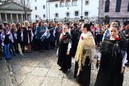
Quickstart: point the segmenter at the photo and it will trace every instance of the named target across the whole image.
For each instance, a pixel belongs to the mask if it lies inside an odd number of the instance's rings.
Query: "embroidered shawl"
[[[75,54],[75,59],[78,63],[78,67],[79,65],[77,76],[79,74],[82,67],[83,66],[85,65],[85,61],[88,56],[89,58],[93,57],[93,53],[95,52],[92,52],[92,49],[95,49],[95,43],[94,38],[91,32],[87,32],[86,34],[82,33],[80,37],[79,42],[77,47],[76,56]]]

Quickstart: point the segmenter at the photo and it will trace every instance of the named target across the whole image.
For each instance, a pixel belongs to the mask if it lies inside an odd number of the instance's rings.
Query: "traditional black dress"
[[[76,74],[77,76],[77,71],[79,67],[78,68],[78,64],[76,61],[75,66],[74,77],[75,77],[77,81],[80,85],[81,86],[89,86],[90,82],[91,69],[91,65],[89,57],[87,57],[85,61],[85,65],[82,67],[82,71],[80,71],[80,73],[77,77]]]
[[[62,71],[65,72],[69,69],[71,68],[71,59],[70,55],[65,54],[67,53],[68,45],[70,42],[70,34],[68,32],[64,35],[63,35],[60,41],[59,46],[59,51],[57,52],[59,52],[58,56],[58,60],[57,64],[60,66]]]
[[[59,38],[61,33],[61,28],[57,27],[56,29],[55,36],[56,45],[58,46],[59,42]]]
[[[123,80],[123,73],[121,73],[122,63],[125,53],[126,49],[125,42],[121,40],[105,40],[102,44],[100,51],[101,53],[100,67],[97,77],[96,81],[95,86],[122,86]]]
[[[55,27],[48,26],[50,27],[48,27],[50,34],[49,40],[50,48],[50,49],[54,49],[55,45]]]
[[[31,29],[24,27],[23,26],[24,31],[23,32],[23,39],[24,45],[26,45],[31,44],[32,40],[32,34]]]
[[[80,35],[80,32],[78,28],[75,28],[71,30],[71,35],[72,39],[71,37],[72,43],[72,47],[70,53],[72,57],[74,57],[76,52],[77,47]]]
[[[18,45],[17,36],[17,31],[14,31],[13,27],[11,30],[11,31],[13,38],[14,42],[13,43],[14,48],[16,53],[19,53],[18,49]]]
[[[90,86],[90,82],[91,68],[91,59],[92,59],[94,55],[93,55],[94,53],[93,52],[95,49],[95,43],[92,33],[88,31],[86,34],[84,33],[81,34],[77,49],[75,57],[76,62],[75,65],[74,77],[78,80],[77,81],[80,85],[81,86]],[[87,47],[86,45],[87,43]]]

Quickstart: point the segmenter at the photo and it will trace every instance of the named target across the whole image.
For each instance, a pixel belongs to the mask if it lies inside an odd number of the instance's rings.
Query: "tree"
[[[15,0],[24,7],[25,19],[26,21],[27,17],[27,12],[30,7],[30,5],[32,1],[33,0]]]
[[[14,0],[0,0],[0,3],[4,4],[9,2]]]

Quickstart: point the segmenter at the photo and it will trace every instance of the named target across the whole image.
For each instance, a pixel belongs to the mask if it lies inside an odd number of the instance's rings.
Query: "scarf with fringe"
[[[82,33],[80,37],[79,42],[77,47],[76,56],[75,54],[75,59],[78,63],[78,70],[77,74],[78,76],[81,70],[82,70],[82,66],[86,65],[85,64],[85,61],[88,56],[91,60],[91,58],[93,54],[91,53],[93,53],[92,50],[93,49],[95,48],[95,42],[93,36],[91,32],[87,32],[86,34]]]

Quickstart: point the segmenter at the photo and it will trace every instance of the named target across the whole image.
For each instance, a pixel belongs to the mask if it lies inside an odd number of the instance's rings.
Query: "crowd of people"
[[[98,68],[99,69],[97,77],[95,84],[95,86],[122,86],[124,74],[125,66],[129,66],[129,21],[125,21],[122,26],[120,25],[118,21],[115,21],[110,24],[105,25],[95,24],[94,24],[90,22],[86,23],[78,22],[60,23],[62,22],[47,22],[41,21],[33,23],[29,23],[28,21],[24,21],[22,24],[18,23],[16,24],[14,23],[10,24],[6,23],[0,24],[0,51],[4,56],[6,60],[10,60],[12,56],[22,55],[25,53],[31,53],[33,49],[33,51],[38,51],[43,52],[44,50],[48,50],[52,49],[57,48],[57,53],[58,59],[57,63],[60,67],[60,70],[64,73],[71,69],[71,64],[72,56],[75,60],[75,67],[74,76],[78,82],[81,86],[90,86],[91,66],[94,60],[96,60],[96,68]],[[99,51],[97,53],[96,47],[99,47]]]
[[[89,86],[90,84],[91,69],[91,65],[92,65],[94,60],[96,59],[97,63],[96,64],[96,68],[98,68],[98,72],[95,84],[95,86],[123,86],[124,75],[125,67],[129,65],[129,21],[124,22],[123,26],[120,26],[119,22],[118,21],[114,21],[109,25],[101,26],[99,25],[95,26],[91,23],[87,23],[81,24],[80,29],[76,29],[76,32],[75,30],[75,28],[73,30],[70,28],[66,25],[63,28],[63,30],[59,38],[59,42],[58,55],[58,64],[61,68],[59,69],[64,72],[64,73],[71,68],[71,58],[74,57],[75,57],[75,65],[74,76],[79,84],[81,85],[79,86]],[[96,45],[97,46],[99,47],[99,51],[97,53],[96,49]],[[74,30],[75,31],[74,33],[71,32]]]
[[[19,54],[23,55],[25,53],[31,53],[32,51],[33,50],[42,52],[44,50],[54,49],[54,48],[57,44],[58,46],[59,36],[61,32],[61,25],[59,22],[58,24],[53,22],[50,22],[46,23],[42,21],[33,23],[30,23],[27,21],[23,22],[22,24],[18,23],[17,24],[13,23],[12,24],[4,23],[0,25],[0,51],[3,52],[3,56],[4,55],[6,60],[12,59],[11,58],[12,54],[14,56]]]

